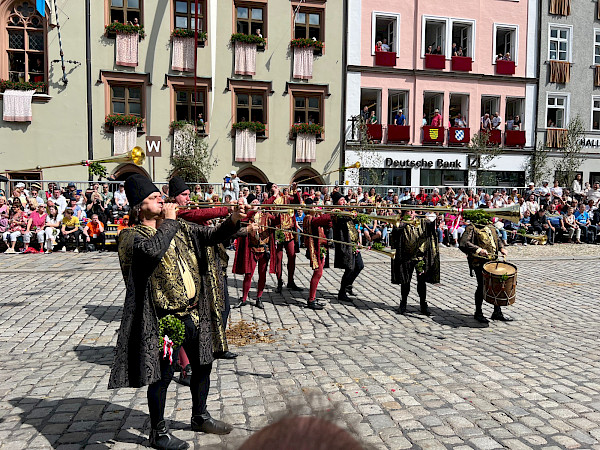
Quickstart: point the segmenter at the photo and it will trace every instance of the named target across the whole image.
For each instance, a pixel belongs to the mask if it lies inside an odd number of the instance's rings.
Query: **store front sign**
[[[435,160],[427,160],[423,159],[419,160],[395,160],[391,158],[385,158],[385,167],[392,168],[422,168],[429,169],[433,168],[440,169],[463,169],[462,163],[458,158],[452,161],[448,161],[441,158]]]
[[[584,148],[589,148],[600,149],[600,138],[596,137],[592,137],[586,136],[585,137],[579,140],[578,143]]]

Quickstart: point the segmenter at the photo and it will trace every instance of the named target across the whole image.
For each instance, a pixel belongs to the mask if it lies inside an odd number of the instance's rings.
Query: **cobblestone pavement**
[[[399,287],[389,285],[389,258],[378,254],[365,254],[366,266],[355,286],[356,305],[339,304],[334,296],[342,272],[327,269],[317,294],[328,303],[325,310],[317,312],[304,308],[307,292],[275,294],[273,279],[268,279],[264,311],[251,307],[233,311],[230,321],[245,319],[271,329],[276,342],[237,347],[238,360],[216,362],[208,407],[212,415],[233,423],[236,429],[226,437],[196,434],[189,429],[191,399],[188,388],[174,383],[170,387],[166,414],[176,435],[195,444],[196,448],[236,448],[249,434],[289,412],[323,415],[341,424],[371,448],[477,448],[600,448],[600,307],[597,278],[600,267],[600,247],[563,245],[552,248],[510,248],[519,272],[517,303],[504,311],[517,321],[481,327],[472,319],[474,282],[469,276],[466,261],[456,249],[442,249],[442,283],[428,288],[432,317],[419,316],[416,289],[411,294],[407,316],[396,316]],[[149,428],[145,389],[106,390],[107,382],[125,292],[114,253],[87,255],[0,255],[0,280],[4,293],[0,300],[0,442],[1,448],[143,448]],[[295,277],[299,285],[307,286],[311,274],[303,256]],[[239,297],[240,277],[229,277],[232,300]],[[483,309],[489,317],[492,307],[486,304]]]

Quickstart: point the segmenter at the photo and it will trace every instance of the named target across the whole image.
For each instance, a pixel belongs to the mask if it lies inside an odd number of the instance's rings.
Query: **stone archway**
[[[128,163],[118,165],[112,173],[116,181],[124,181],[130,176],[134,174],[140,174],[149,178],[151,178],[147,171],[141,167],[134,164]]]
[[[300,185],[304,184],[313,185],[325,185],[321,175],[317,171],[310,167],[305,167],[300,169],[294,174],[292,178],[292,182],[296,182]],[[306,183],[302,183],[307,179],[311,179]]]
[[[266,184],[268,181],[268,177],[259,169],[252,165],[248,165],[237,172],[239,178],[243,181],[250,184]]]

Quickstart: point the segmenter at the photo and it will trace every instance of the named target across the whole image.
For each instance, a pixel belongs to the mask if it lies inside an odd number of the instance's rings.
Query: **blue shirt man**
[[[396,125],[405,126],[406,124],[406,118],[402,111],[403,110],[398,110],[394,118],[394,124]]]
[[[574,215],[578,223],[582,225],[587,225],[587,224],[589,220],[589,215],[587,211],[580,212],[582,211],[578,210],[577,210]]]

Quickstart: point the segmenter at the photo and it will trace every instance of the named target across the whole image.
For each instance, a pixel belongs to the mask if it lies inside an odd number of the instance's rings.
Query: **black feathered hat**
[[[148,196],[155,192],[160,192],[158,188],[154,185],[150,179],[140,174],[135,174],[129,177],[128,177],[124,184],[125,186],[125,192],[128,200],[131,206],[136,206],[143,202]]]
[[[170,179],[169,184],[169,195],[171,198],[175,198],[183,192],[190,189],[189,188],[182,178],[178,176],[175,176]]]

